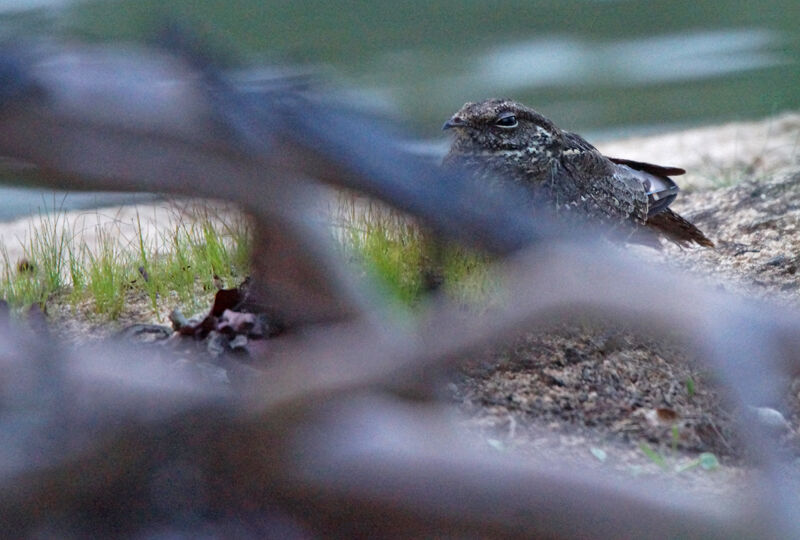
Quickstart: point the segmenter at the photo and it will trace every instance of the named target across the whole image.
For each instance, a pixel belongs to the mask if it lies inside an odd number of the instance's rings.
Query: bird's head
[[[444,124],[443,129],[455,133],[451,153],[473,155],[536,159],[549,155],[553,156],[561,144],[561,132],[552,122],[532,109],[513,101],[505,99],[490,99],[477,103],[468,102]]]

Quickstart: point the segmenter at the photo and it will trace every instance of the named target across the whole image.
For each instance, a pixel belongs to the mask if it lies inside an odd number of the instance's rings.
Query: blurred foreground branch
[[[589,317],[628,323],[645,334],[680,340],[710,364],[737,403],[769,403],[788,375],[798,372],[799,314],[715,292],[684,276],[670,275],[561,229],[542,211],[533,212],[517,192],[486,192],[470,182],[402,152],[395,136],[374,118],[276,85],[258,92],[241,90],[223,74],[160,51],[44,45],[0,52],[0,153],[38,165],[36,180],[57,187],[156,191],[223,198],[242,204],[257,219],[256,276],[261,300],[296,332],[268,342],[257,376],[242,389],[183,379],[161,358],[147,358],[117,342],[77,352],[3,325],[0,431],[3,435],[0,522],[21,533],[149,535],[216,528],[222,535],[261,537],[279,527],[288,535],[418,535],[599,537],[792,537],[800,532],[794,512],[796,497],[782,464],[755,425],[741,425],[743,439],[761,464],[762,480],[745,501],[710,501],[582,471],[545,469],[534,464],[488,456],[458,440],[438,404],[408,405],[384,391],[387,385],[414,378],[425,378],[466,352],[557,321]],[[358,190],[412,214],[440,235],[504,256],[496,263],[509,299],[485,316],[469,315],[445,299],[437,299],[409,325],[385,317],[371,292],[359,288],[330,248],[316,209],[322,183]]]

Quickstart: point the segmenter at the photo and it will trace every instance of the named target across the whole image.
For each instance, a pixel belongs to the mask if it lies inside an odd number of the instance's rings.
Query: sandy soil
[[[600,142],[596,146],[607,155],[685,168],[687,174],[679,178],[679,184],[684,191],[690,191],[732,185],[744,180],[767,180],[797,169],[800,158],[800,113],[791,112],[759,121],[732,123],[646,137],[639,137]]]
[[[148,244],[154,247],[163,245],[162,234],[175,230],[178,225],[190,223],[200,207],[197,200],[171,198],[150,204],[111,207],[49,214],[39,214],[0,224],[0,244],[6,251],[9,261],[14,263],[24,256],[35,236],[34,231],[58,237],[64,235],[66,239],[79,238],[91,249],[95,248],[103,235],[114,239],[122,246],[138,246],[140,230]],[[230,210],[229,204],[221,203],[214,203],[211,208],[222,215]],[[205,207],[209,204],[204,201],[201,207]]]

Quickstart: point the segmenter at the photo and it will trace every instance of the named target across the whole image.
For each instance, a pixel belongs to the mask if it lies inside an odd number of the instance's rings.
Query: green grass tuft
[[[375,281],[384,292],[390,304],[412,309],[419,305],[427,291],[426,275],[433,273],[441,275],[444,292],[452,298],[469,305],[480,306],[500,290],[499,281],[492,275],[489,257],[458,246],[443,246],[440,255],[435,254],[433,242],[416,223],[399,213],[375,203],[363,201],[353,197],[343,196],[338,202],[338,206],[333,215],[333,234],[345,256],[365,270],[366,274]]]
[[[101,234],[100,244],[97,255],[89,251],[88,260],[88,290],[94,301],[95,311],[100,314],[104,314],[112,319],[116,319],[124,309],[125,287],[130,280],[129,269],[125,255],[107,234]]]
[[[22,257],[31,263],[24,272],[17,268],[19,261],[10,259],[7,249],[2,245],[2,275],[0,293],[16,311],[37,302],[43,306],[53,297],[100,319],[115,320],[128,309],[130,301],[143,302],[157,319],[175,307],[192,313],[206,309],[218,286],[235,287],[248,275],[252,238],[248,222],[237,212],[227,212],[224,219],[206,207],[193,207],[180,214],[173,224],[156,232],[146,228],[137,213],[130,238],[116,229],[74,230],[65,213],[60,211],[40,216],[40,226],[31,229],[29,241],[22,245]],[[468,305],[481,306],[500,289],[486,256],[455,246],[444,247],[440,256],[434,257],[431,242],[414,222],[384,207],[343,197],[333,219],[332,233],[341,252],[361,275],[377,284],[387,303],[400,309],[415,309],[426,295],[426,275],[433,271],[443,276],[443,292]],[[89,242],[87,232],[93,232],[94,240]]]
[[[18,270],[21,261],[11,260],[6,246],[0,246],[2,257],[2,278],[0,282],[0,294],[15,311],[35,303],[43,305],[52,297],[63,298],[74,307],[90,305],[93,313],[101,319],[114,320],[126,310],[129,299],[146,298],[153,313],[158,317],[160,312],[176,307],[188,310],[205,309],[219,282],[228,288],[237,285],[249,272],[250,231],[244,219],[233,213],[223,219],[207,210],[193,207],[182,214],[171,229],[160,232],[158,238],[150,238],[137,213],[132,242],[118,230],[99,227],[94,232],[94,240],[90,242],[85,231],[73,231],[63,211],[40,215],[39,226],[31,228],[29,241],[21,245],[25,271]]]

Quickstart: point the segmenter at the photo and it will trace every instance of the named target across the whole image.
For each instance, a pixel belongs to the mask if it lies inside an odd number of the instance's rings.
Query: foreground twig
[[[133,534],[170,526],[180,531],[229,516],[265,515],[276,510],[319,533],[409,535],[679,536],[684,537],[797,536],[800,524],[793,514],[795,493],[756,426],[742,426],[743,439],[765,472],[745,516],[738,505],[716,508],[694,497],[665,495],[584,472],[540,470],[536,466],[488,457],[449,438],[435,403],[412,409],[386,396],[386,386],[446,366],[461,354],[528,329],[579,316],[625,322],[645,334],[683,341],[719,375],[736,403],[755,404],[771,401],[785,376],[796,372],[800,315],[713,292],[686,277],[670,276],[594,244],[565,236],[553,242],[559,228],[507,193],[488,193],[399,152],[392,136],[363,116],[289,93],[240,94],[235,86],[163,53],[86,48],[6,51],[0,62],[6,76],[0,94],[0,152],[41,166],[39,181],[70,188],[152,190],[225,198],[244,205],[258,220],[261,292],[271,311],[295,326],[298,332],[268,344],[261,375],[241,397],[212,386],[185,382],[161,362],[113,343],[94,353],[47,349],[5,328],[3,404],[0,431],[15,443],[3,447],[0,519],[22,533],[53,530],[58,534]],[[499,264],[510,296],[506,304],[488,317],[469,316],[442,299],[409,325],[386,319],[333,255],[312,215],[318,188],[312,179],[368,193],[418,217],[440,234],[504,255],[525,250]]]

